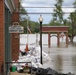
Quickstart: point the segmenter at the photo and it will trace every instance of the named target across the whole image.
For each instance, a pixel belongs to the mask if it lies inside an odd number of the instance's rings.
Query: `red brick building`
[[[16,38],[16,36],[20,35],[18,34],[11,34],[9,33],[9,29],[8,29],[11,24],[12,26],[13,22],[19,22],[19,0],[0,0],[0,75],[1,73],[1,72],[6,70],[6,68],[5,64],[6,66],[5,62],[9,62],[13,60],[17,60],[18,59],[19,49],[19,37]]]
[[[19,36],[18,35],[20,34],[15,33],[17,34],[12,34],[12,39],[11,37],[12,42],[11,40],[12,44],[12,60],[17,60],[19,55],[18,56],[19,50]],[[19,0],[14,0],[15,4],[15,9],[16,9],[12,14],[12,23],[17,22],[19,22]]]

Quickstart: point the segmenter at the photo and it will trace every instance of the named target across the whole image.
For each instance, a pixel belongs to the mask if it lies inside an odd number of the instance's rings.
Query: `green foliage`
[[[57,21],[50,20],[52,21],[48,24],[51,26],[61,26],[61,24]]]
[[[33,34],[34,33],[38,33],[39,31],[39,23],[38,22],[30,21],[30,22],[29,26]]]
[[[24,33],[27,33],[28,32],[27,28],[27,24],[30,29],[32,33],[38,33],[39,31],[39,23],[38,22],[30,21],[29,17],[28,19],[28,14],[26,10],[20,5],[20,14],[21,12],[20,17],[20,25],[24,27]],[[21,0],[20,3],[22,4],[23,1]]]
[[[23,8],[21,4],[22,4],[22,0],[20,0],[20,14],[21,12],[20,17],[20,25],[24,27],[24,33],[28,32],[27,31],[27,18],[26,20],[27,11]],[[25,15],[23,14],[21,13],[25,13]]]
[[[55,5],[54,3],[55,7],[53,16],[53,20],[54,22],[52,22],[56,24],[57,23],[62,23],[63,19],[63,12],[61,7],[63,2],[63,0],[55,0],[57,1]],[[55,22],[56,20],[58,22]]]
[[[73,22],[74,25],[75,25],[75,27],[74,27],[74,31],[73,31],[76,34],[76,9],[75,12],[72,13],[75,13],[75,14],[72,15],[69,15],[69,17],[66,19],[63,18],[64,15],[62,9],[63,0],[56,0],[55,9],[54,8],[53,18],[47,26],[50,25],[50,26],[62,26],[65,25],[65,26],[69,26],[69,35],[72,35],[72,31],[73,29],[72,29],[72,23],[71,22]],[[23,15],[22,14],[20,15],[20,25],[22,25],[24,27],[24,33],[27,33],[27,16],[28,14],[26,10],[22,6],[20,6],[20,11],[21,13],[25,13],[25,17],[24,14]],[[39,31],[40,24],[38,22],[30,21],[30,19],[28,20],[28,25],[30,29],[32,31],[32,33],[38,33]],[[74,7],[76,7],[76,0],[75,0],[75,2],[73,3]],[[46,24],[42,24],[46,26]],[[71,19],[71,18],[73,18]],[[24,17],[23,16],[24,16]]]
[[[64,15],[62,9],[63,0],[56,0],[55,8],[54,11],[53,18],[50,22],[49,25],[52,26],[69,26],[69,35],[72,35],[72,29],[71,20],[71,16],[70,16],[66,19],[63,18]],[[75,15],[74,14],[74,16],[75,16]]]
[[[76,0],[75,0],[73,4],[73,5],[75,9],[74,13],[73,11],[69,16],[69,20],[70,19],[72,23],[71,24],[69,31],[70,34],[76,35],[76,4]]]
[[[20,21],[25,21],[26,19],[27,14],[28,14],[26,10],[21,6],[21,3],[20,6]]]
[[[74,4],[73,2],[74,7],[76,7],[76,0],[75,0]]]
[[[20,25],[24,27],[24,33],[27,33],[27,20],[23,21],[20,21]]]
[[[73,35],[76,35],[76,11],[71,14],[71,16],[72,26],[73,30],[72,28]]]
[[[38,33],[39,31],[39,23],[38,22],[30,21],[29,19],[28,24],[28,26],[30,29],[32,33]],[[26,35],[27,31],[27,20],[23,21],[21,21],[20,24],[21,25],[24,27],[24,32]]]
[[[76,11],[71,14],[71,18],[74,26],[75,24],[76,26]]]

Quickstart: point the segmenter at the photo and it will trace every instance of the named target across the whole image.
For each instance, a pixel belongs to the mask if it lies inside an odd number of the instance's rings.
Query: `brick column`
[[[17,60],[19,55],[19,34],[17,33],[12,33],[12,60]],[[13,0],[15,1],[16,9],[13,13],[12,18],[12,25],[13,23],[14,22],[19,22],[19,8],[18,10],[19,6],[19,0]]]
[[[59,31],[57,34],[57,46],[60,47],[60,42]]]
[[[4,43],[4,0],[0,0],[0,74],[1,72],[1,67],[4,62],[4,46],[5,48]]]
[[[12,36],[11,40],[12,42],[12,60],[17,60],[19,55],[19,34],[17,34],[13,33]]]

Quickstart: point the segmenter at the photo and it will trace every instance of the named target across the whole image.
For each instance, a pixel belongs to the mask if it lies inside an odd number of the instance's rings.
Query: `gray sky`
[[[24,7],[54,7],[54,4],[56,4],[56,1],[54,0],[23,0],[22,5]],[[27,12],[30,13],[28,12],[32,13],[31,12],[37,13],[35,12],[39,13],[38,12],[40,13],[41,12],[47,13],[46,12],[48,13],[53,12],[53,8],[26,8]],[[50,14],[42,14],[42,15],[44,19],[43,23],[45,24],[49,23],[52,17],[52,15]],[[73,4],[75,0],[64,0],[63,5],[65,7],[69,7],[73,6]],[[38,22],[38,21],[40,14],[29,14],[30,20]],[[71,12],[75,10],[71,8],[70,8],[63,8],[63,11],[66,12]],[[63,16],[65,16],[65,18],[70,14],[67,14]]]

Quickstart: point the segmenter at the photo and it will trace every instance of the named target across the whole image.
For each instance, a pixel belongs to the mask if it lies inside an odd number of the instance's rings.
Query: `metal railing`
[[[11,66],[12,64],[15,64],[16,70],[17,72],[18,65],[21,66],[21,64],[25,64],[28,63],[28,65],[30,66],[30,70],[31,70],[32,64],[31,62],[5,62],[5,72],[4,75],[11,75],[10,72],[13,72],[10,70],[10,68],[12,69]],[[32,75],[32,74],[30,73]],[[30,64],[30,65],[29,64]],[[22,65],[23,66],[23,65]],[[24,66],[25,66],[25,65]],[[17,67],[16,66],[17,66]]]

